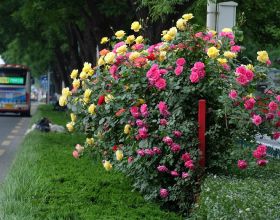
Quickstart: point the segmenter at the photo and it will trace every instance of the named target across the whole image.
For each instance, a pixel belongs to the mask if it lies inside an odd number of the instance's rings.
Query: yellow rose
[[[112,64],[114,61],[115,57],[115,53],[111,52],[109,52],[109,54],[108,52],[104,58],[104,61],[108,64]]]
[[[141,98],[139,99],[138,100],[137,105],[141,105],[145,103],[145,100]]]
[[[72,84],[73,88],[77,89],[78,88],[80,87],[80,80],[78,79],[74,79]]]
[[[83,102],[87,104],[88,102],[89,104],[90,99],[86,97],[84,97],[83,100]]]
[[[160,53],[158,59],[160,62],[164,61],[166,58],[166,53],[168,52],[164,51],[160,51]]]
[[[163,36],[163,40],[169,42],[167,41],[172,41],[174,38],[168,34],[166,34]]]
[[[66,126],[69,132],[72,132],[74,129],[74,122],[70,122],[66,124]]]
[[[92,92],[92,90],[90,89],[86,89],[84,93],[84,97],[87,98],[89,98]]]
[[[91,63],[85,62],[83,67],[82,72],[88,73],[92,68],[91,65]]]
[[[141,44],[144,40],[143,36],[138,36],[135,40],[135,41],[137,44]]]
[[[178,20],[177,19],[176,26],[180,31],[182,31],[186,30],[186,20],[185,20],[181,18]]]
[[[96,111],[96,105],[95,104],[91,104],[88,109],[88,112],[91,114],[96,114],[95,109]]]
[[[89,145],[93,145],[94,143],[94,138],[86,138],[86,143]]]
[[[222,65],[227,63],[227,59],[225,58],[218,58],[217,61],[220,62],[218,63]]]
[[[129,35],[126,40],[125,43],[130,45],[131,44],[134,42],[135,38],[135,36],[133,35]]]
[[[167,34],[167,30],[163,30],[161,34],[161,36],[163,36]]]
[[[129,57],[129,60],[133,60],[139,57],[140,55],[140,53],[138,52],[132,52]]]
[[[236,58],[237,54],[230,51],[225,51],[224,54],[225,57],[229,59],[231,59]]]
[[[72,71],[70,75],[71,78],[73,79],[77,78],[78,72],[78,71],[79,70],[76,69],[72,70]]]
[[[124,156],[122,151],[121,150],[117,150],[115,154],[116,154],[116,158],[119,162],[120,161],[123,159],[123,155]]]
[[[115,97],[110,94],[109,94],[105,96],[105,102],[108,103],[112,100],[115,99],[113,98]]]
[[[257,54],[258,54],[257,59],[259,62],[266,63],[269,59],[268,53],[265,51],[258,51]]]
[[[64,88],[62,90],[62,96],[63,96],[67,97],[72,95],[72,94],[68,87]]]
[[[125,32],[122,30],[120,30],[116,32],[115,35],[117,39],[121,39],[125,36]]]
[[[99,59],[97,64],[99,65],[97,66],[101,66],[105,64],[104,57],[105,56],[101,56]]]
[[[100,44],[104,44],[108,42],[109,41],[108,37],[102,37],[101,42],[100,40]]]
[[[116,51],[118,55],[125,55],[125,54],[127,50],[127,45],[123,45],[119,47],[118,47]]]
[[[82,71],[79,76],[81,80],[85,80],[87,77],[87,73]]]
[[[217,57],[219,54],[219,50],[215,47],[211,47],[209,48],[208,49],[207,54],[211,59],[212,57],[212,59]]]
[[[209,30],[210,34],[211,32],[213,37],[214,36],[218,33],[217,32],[213,30]]]
[[[223,27],[222,32],[232,32],[232,29],[230,28],[224,28]]]
[[[192,13],[187,13],[189,14],[185,14],[181,17],[187,21],[193,18],[194,17]]]
[[[77,116],[73,113],[70,114],[71,120],[72,122],[76,122],[77,118]]]
[[[169,35],[174,38],[177,34],[177,28],[176,27],[172,27],[172,29],[171,27],[167,33]]]
[[[251,64],[249,64],[245,67],[248,69],[252,71],[256,71],[254,69],[254,66]]]
[[[112,168],[112,164],[108,161],[107,160],[103,162],[103,165],[106,171],[110,171]]]
[[[94,69],[91,68],[88,72],[88,75],[91,76],[94,74]]]
[[[137,21],[136,21],[132,23],[131,26],[131,30],[134,30],[135,32],[139,32],[139,31],[141,28],[141,26],[139,22]]]
[[[124,134],[129,134],[131,130],[131,125],[130,124],[126,124],[124,128]]]
[[[68,105],[67,104],[67,97],[62,95],[61,97],[60,95],[59,101],[59,105],[62,106]]]

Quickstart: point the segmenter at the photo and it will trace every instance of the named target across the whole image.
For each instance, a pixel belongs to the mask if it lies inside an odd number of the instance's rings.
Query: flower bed
[[[258,62],[254,67],[252,63],[240,64],[238,57],[241,47],[236,44],[234,34],[231,29],[226,28],[219,35],[213,31],[199,32],[197,27],[190,24],[193,14],[185,14],[176,22],[176,26],[162,32],[162,42],[152,45],[147,45],[147,40],[140,35],[136,36],[132,35],[127,36],[123,30],[117,31],[112,39],[105,37],[100,42],[108,47],[100,51],[100,57],[97,66],[93,67],[90,63],[85,63],[81,72],[75,70],[70,74],[73,81],[73,89],[64,88],[60,100],[60,105],[66,105],[72,110],[71,121],[67,125],[68,131],[83,130],[88,136],[84,146],[78,145],[73,153],[74,157],[78,158],[82,155],[85,148],[96,153],[102,154],[104,158],[103,162],[104,168],[108,171],[115,167],[126,173],[134,179],[134,187],[143,193],[146,199],[159,199],[165,207],[187,213],[195,199],[199,189],[200,178],[202,171],[198,165],[198,126],[197,122],[198,100],[202,98],[207,100],[207,168],[217,172],[226,169],[233,162],[230,153],[237,140],[243,139],[254,140],[255,134],[260,133],[266,133],[278,138],[280,133],[278,132],[280,111],[277,110],[280,98],[275,91],[270,90],[259,103],[260,97],[255,97],[254,93],[257,83],[265,78],[267,69],[270,62],[267,51],[260,51],[257,58]],[[253,155],[256,159],[256,164],[262,166],[266,164],[266,146],[258,146]],[[240,154],[240,160],[235,162],[241,170],[247,168],[248,164]],[[138,34],[142,28],[139,22],[133,22],[131,29]]]

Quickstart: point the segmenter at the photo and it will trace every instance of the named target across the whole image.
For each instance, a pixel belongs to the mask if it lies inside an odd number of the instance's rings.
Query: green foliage
[[[279,168],[280,163],[279,160],[271,160],[267,166],[260,169],[254,168],[244,171],[237,171],[235,170],[228,175],[215,175],[211,174],[206,177],[202,185],[201,190],[197,204],[196,203],[190,219],[276,219],[280,216],[279,189],[280,184],[279,179],[280,175]]]

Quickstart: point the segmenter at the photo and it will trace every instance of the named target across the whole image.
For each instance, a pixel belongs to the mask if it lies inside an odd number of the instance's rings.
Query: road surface
[[[5,113],[6,114],[0,114],[0,182],[2,182],[7,173],[7,172],[11,165],[20,144],[28,127],[30,119],[29,117],[22,117],[18,115]],[[34,113],[35,109],[36,109],[36,105],[32,106],[31,114]]]

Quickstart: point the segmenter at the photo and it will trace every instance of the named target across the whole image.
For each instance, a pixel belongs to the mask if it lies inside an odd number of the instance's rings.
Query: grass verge
[[[71,154],[75,144],[80,143],[84,141],[84,136],[77,134],[42,133],[35,131],[25,137],[20,150],[17,155],[16,159],[7,177],[0,187],[0,219],[7,220],[57,219],[74,220],[87,219],[91,220],[96,219],[127,219],[131,220],[136,219],[181,219],[181,217],[171,212],[162,211],[157,204],[146,202],[138,192],[133,192],[129,180],[121,174],[116,172],[106,172],[102,166],[100,160],[96,160],[85,157],[78,160],[74,159]],[[40,106],[32,121],[36,121],[42,116],[47,117],[53,122],[57,124],[65,124],[67,117],[65,113],[59,112],[53,112],[51,106]]]
[[[256,167],[243,171],[234,171],[234,173],[227,176],[223,175],[208,175],[204,181],[201,190],[200,198],[193,211],[191,219],[246,219],[250,220],[261,219],[279,219],[280,215],[280,160],[270,160],[266,167]]]

